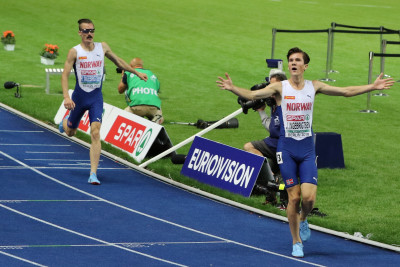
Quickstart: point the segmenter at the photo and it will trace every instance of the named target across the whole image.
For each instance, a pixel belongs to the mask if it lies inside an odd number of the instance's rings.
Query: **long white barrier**
[[[143,163],[138,167],[145,167],[149,164],[152,163],[176,150],[190,142],[193,141],[196,136],[201,136],[222,124],[235,117],[239,114],[243,112],[241,108],[236,111],[222,119],[206,128],[198,133],[192,136],[178,144],[165,151]]]

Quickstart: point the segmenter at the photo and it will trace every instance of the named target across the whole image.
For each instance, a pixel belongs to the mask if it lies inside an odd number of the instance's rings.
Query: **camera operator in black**
[[[278,114],[280,107],[276,105],[275,95],[266,99],[263,104],[254,106],[253,109],[259,113],[262,124],[270,134],[268,137],[262,140],[253,141],[249,142],[244,145],[244,150],[267,158],[272,172],[275,178],[269,182],[280,183],[278,176],[279,172],[279,166],[276,157],[276,150],[278,142],[280,130],[280,123]],[[287,78],[284,72],[279,70],[272,69],[269,78],[270,83],[286,80]],[[261,193],[266,193],[266,203],[276,204],[276,191],[272,191],[269,190]],[[261,185],[263,188],[267,188],[266,183],[268,181],[257,181],[256,188],[255,186],[256,191],[260,189],[257,185]],[[256,90],[264,88],[267,84],[263,83],[252,87],[251,90]],[[270,107],[271,117],[265,111],[266,105]]]

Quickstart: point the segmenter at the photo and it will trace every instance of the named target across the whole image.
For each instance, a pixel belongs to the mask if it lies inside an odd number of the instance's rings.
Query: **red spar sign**
[[[133,153],[141,138],[146,129],[146,126],[135,122],[121,116],[117,116],[117,117],[106,137],[105,140],[106,141],[130,153]]]

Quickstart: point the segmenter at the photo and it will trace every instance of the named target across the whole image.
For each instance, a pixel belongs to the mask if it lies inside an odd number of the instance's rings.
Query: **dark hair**
[[[79,29],[80,31],[81,29],[80,25],[83,23],[93,24],[94,25],[92,21],[93,20],[87,19],[80,19],[79,21],[78,19]]]
[[[272,75],[271,75],[270,79],[274,78],[278,80],[278,81],[282,81],[287,80],[287,78],[285,74],[283,73],[277,73]]]
[[[287,58],[288,62],[289,60],[289,58],[292,54],[297,53],[301,53],[303,56],[304,63],[307,64],[310,62],[310,58],[307,53],[300,49],[301,48],[295,47],[293,48],[292,48],[288,51]]]

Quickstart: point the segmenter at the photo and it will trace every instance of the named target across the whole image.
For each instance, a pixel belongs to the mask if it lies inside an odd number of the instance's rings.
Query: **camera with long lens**
[[[258,183],[254,185],[253,193],[257,194],[261,194],[266,196],[266,202],[275,205],[277,204],[276,195],[279,191],[279,195],[281,206],[281,207],[286,208],[288,203],[288,196],[287,192],[285,188],[285,184],[283,183],[268,181],[267,183],[262,185]]]
[[[258,109],[265,105],[271,106],[276,105],[276,102],[274,98],[270,97],[262,99],[252,100],[248,100],[245,98],[239,96],[238,99],[238,104],[240,104],[242,108],[244,114],[247,114],[249,109],[252,109],[256,111]],[[262,89],[269,85],[269,83],[260,83],[262,84],[257,84],[251,87],[251,91]]]
[[[285,184],[271,181],[268,181],[266,185],[264,185],[256,184],[254,189],[255,189],[260,192],[264,194],[266,194],[271,191],[276,192],[281,191],[285,191]]]

